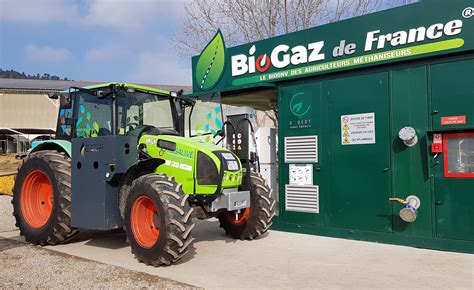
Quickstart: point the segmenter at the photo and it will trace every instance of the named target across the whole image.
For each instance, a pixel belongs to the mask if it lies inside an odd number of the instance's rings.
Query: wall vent
[[[285,207],[286,211],[302,212],[311,213],[319,213],[319,186],[309,185],[285,185]]]
[[[285,163],[318,163],[318,136],[299,136],[297,137],[285,137]]]

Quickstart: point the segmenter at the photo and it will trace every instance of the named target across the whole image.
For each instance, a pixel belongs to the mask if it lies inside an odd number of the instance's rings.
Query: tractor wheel
[[[154,266],[169,265],[178,260],[187,253],[189,245],[193,242],[194,238],[191,237],[190,233],[194,226],[191,215],[193,210],[187,202],[188,195],[185,195],[182,190],[181,185],[176,183],[173,177],[167,177],[166,175],[148,174],[136,179],[133,183],[127,201],[125,212],[125,221],[124,221],[127,237],[131,245],[131,249],[138,261]]]
[[[266,184],[265,180],[259,175],[252,173],[250,176],[250,185],[251,207],[244,210],[238,215],[237,220],[234,212],[223,212],[218,215],[221,227],[225,230],[226,234],[233,238],[242,240],[247,239],[251,240],[261,235],[267,231],[272,224],[272,219],[275,214],[276,201],[272,198],[270,189]]]
[[[65,242],[78,232],[71,227],[71,159],[64,154],[57,151],[45,150],[32,153],[25,159],[17,175],[13,191],[13,197],[12,202],[16,221],[16,225],[20,230],[20,235],[24,236],[27,241],[34,244],[47,245],[53,245]]]

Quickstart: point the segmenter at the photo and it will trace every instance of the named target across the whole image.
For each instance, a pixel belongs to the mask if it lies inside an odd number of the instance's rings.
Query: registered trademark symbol
[[[468,18],[472,17],[474,14],[474,8],[472,7],[467,7],[469,8],[465,8],[462,13],[462,16],[467,19]]]

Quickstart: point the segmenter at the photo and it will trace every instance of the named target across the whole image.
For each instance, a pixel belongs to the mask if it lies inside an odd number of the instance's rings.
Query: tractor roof
[[[116,83],[109,82],[111,83],[102,83],[88,86],[84,86],[84,88],[89,89],[93,89],[104,88],[109,86],[113,84],[120,86],[124,85],[122,86],[130,87],[148,92],[165,95],[169,95],[170,93],[171,92],[165,90],[139,85],[134,84],[130,83],[120,83],[114,82]],[[72,90],[70,89],[63,91],[65,92],[69,92]]]

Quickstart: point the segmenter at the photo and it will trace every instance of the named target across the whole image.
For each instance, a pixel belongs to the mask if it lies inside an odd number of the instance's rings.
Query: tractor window
[[[60,139],[69,140],[71,136],[71,128],[72,126],[66,122],[67,119],[71,119],[73,116],[73,109],[60,109],[59,114],[57,130],[57,139]]]
[[[76,136],[79,138],[88,138],[102,136],[112,135],[111,116],[112,118],[112,107],[110,98],[101,99],[95,96],[90,95],[84,92],[78,92],[79,99],[78,116],[76,123]]]
[[[217,93],[199,97],[191,111],[190,109],[186,109],[186,119],[190,121],[185,125],[187,126],[186,135],[192,137],[197,138],[207,143],[215,143],[220,137],[213,138],[218,131],[222,129],[223,124],[222,119],[221,102],[220,95]]]
[[[126,96],[118,98],[119,128],[119,134],[123,135],[128,134],[135,134],[132,132],[137,131],[146,126],[150,126],[160,128],[175,129],[170,98],[153,94],[149,94],[141,92],[136,92],[134,93],[127,93]]]

